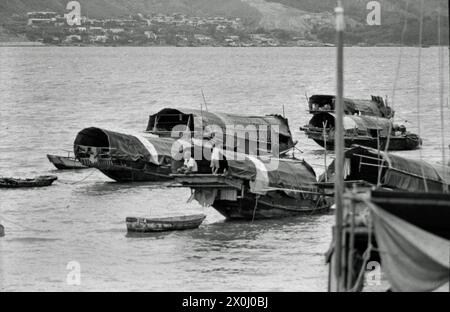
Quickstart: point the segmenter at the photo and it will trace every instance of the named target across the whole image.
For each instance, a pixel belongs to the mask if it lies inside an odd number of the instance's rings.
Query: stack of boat
[[[290,217],[328,211],[333,203],[333,190],[336,169],[334,161],[319,178],[308,163],[293,156],[295,146],[287,119],[279,115],[249,116],[215,113],[206,111],[166,108],[150,117],[146,131],[138,134],[125,131],[115,131],[94,127],[81,130],[74,140],[74,157],[48,155],[49,160],[59,169],[97,168],[107,176],[119,182],[174,180],[173,187],[189,187],[192,191],[190,200],[196,200],[203,206],[211,206],[229,220],[251,220]],[[344,138],[347,149],[344,156],[344,183],[354,188],[347,202],[344,227],[344,258],[346,272],[343,281],[349,291],[362,289],[361,275],[368,261],[382,259],[394,290],[432,290],[442,285],[448,275],[448,252],[438,252],[447,246],[450,237],[447,223],[450,204],[450,167],[402,157],[386,152],[392,150],[404,150],[420,148],[422,141],[417,135],[407,132],[405,127],[393,123],[394,112],[381,97],[373,96],[368,100],[344,99]],[[327,149],[334,149],[335,117],[335,96],[315,95],[308,99],[309,111],[312,115],[308,125],[302,128],[308,137]],[[126,222],[129,232],[140,233],[190,229],[200,226],[206,216],[202,215],[174,216],[162,218],[143,218],[127,217]],[[53,175],[31,179],[0,178],[0,187],[46,186],[57,180]],[[197,161],[198,171],[185,174],[178,171],[187,150]],[[219,172],[212,173],[209,156],[214,146],[222,146]],[[412,260],[406,265],[391,254],[400,250]],[[334,270],[336,258],[333,241],[329,254],[330,271]],[[436,274],[427,280],[422,277],[431,271]],[[388,253],[378,253],[378,248],[384,249]],[[422,269],[422,263],[428,263],[429,267]],[[0,225],[0,237],[5,232]],[[330,291],[335,283],[330,279]]]
[[[393,122],[393,118],[395,113],[381,97],[377,96],[372,96],[370,100],[358,100],[344,99],[344,139],[346,147],[350,147],[355,144],[379,149],[396,150],[411,150],[419,148],[422,144],[422,140],[415,134],[408,132],[404,125],[398,125]],[[307,125],[301,128],[308,137],[327,149],[334,150],[335,118],[335,105],[336,101],[335,96],[327,95],[314,95],[309,98],[309,111],[313,116]]]
[[[312,167],[303,160],[296,159],[287,152],[295,147],[287,119],[278,115],[250,116],[216,113],[200,110],[166,108],[150,116],[146,131],[140,134],[115,131],[94,127],[84,129],[79,132],[74,143],[75,158],[84,166],[96,168],[109,177],[119,182],[176,180],[178,186],[189,187],[194,191],[191,199],[195,199],[205,206],[212,206],[228,219],[244,219],[248,220],[292,216],[300,214],[327,211],[331,205],[329,187],[332,183],[332,165],[327,170],[330,180],[318,180]],[[345,131],[347,146],[355,145],[384,149],[389,141],[389,150],[418,148],[421,144],[420,138],[393,123],[394,112],[381,97],[373,96],[368,100],[357,100],[345,99],[346,126]],[[302,128],[311,139],[328,148],[334,148],[334,122],[335,97],[328,95],[314,95],[308,100],[309,110],[313,116],[308,126]],[[352,172],[349,176],[349,183],[356,179],[371,185],[378,185],[370,161],[354,164],[351,160],[352,168],[358,168],[363,171],[358,175]],[[216,143],[223,146],[223,158],[220,162],[221,175],[213,174],[207,154]],[[188,148],[198,163],[198,172],[178,175],[177,170],[183,163],[183,154]],[[391,165],[391,161],[384,163],[384,167]],[[367,149],[369,155],[374,153]]]

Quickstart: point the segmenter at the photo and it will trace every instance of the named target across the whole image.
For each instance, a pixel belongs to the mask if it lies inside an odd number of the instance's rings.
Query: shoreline
[[[334,48],[334,45],[322,45],[300,46],[294,46],[296,45],[288,46],[222,46],[207,45],[201,46],[187,46],[165,45],[69,45],[47,44],[42,43],[38,42],[0,42],[0,48],[5,47],[60,47],[91,48],[89,47],[97,48],[99,47],[110,48],[131,47],[136,48],[160,48],[164,47],[183,48]],[[364,46],[352,45],[354,46],[346,46],[346,48],[393,48],[406,47],[417,48],[417,46],[401,45],[386,45]],[[421,48],[432,48],[436,46],[427,46]]]

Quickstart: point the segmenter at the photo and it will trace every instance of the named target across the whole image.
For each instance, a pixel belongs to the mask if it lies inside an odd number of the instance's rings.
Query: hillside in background
[[[212,16],[241,17],[249,28],[262,28],[268,30],[278,29],[294,32],[308,39],[334,43],[333,10],[336,4],[336,0],[79,0],[82,6],[82,14],[94,18],[103,18],[123,16],[139,13],[147,14],[154,13],[181,13],[193,16]],[[389,43],[400,43],[404,21],[407,17],[408,28],[403,40],[405,44],[413,45],[418,43],[420,0],[380,0],[382,12],[382,26],[367,26],[366,21],[367,12],[366,5],[369,0],[344,0],[348,25],[347,42],[351,44],[363,43],[370,45]],[[437,44],[437,15],[441,13],[443,30],[442,36],[443,42],[448,43],[448,27],[447,0],[426,0],[424,10],[424,44],[430,45]],[[50,10],[64,13],[67,0],[1,0],[0,5],[0,19],[5,20],[16,14],[24,14],[29,11],[40,10]]]
[[[403,41],[405,44],[414,45],[418,43],[419,31],[420,5],[420,0],[377,0],[381,5],[381,26],[368,26],[366,20],[368,11],[366,7],[368,0],[343,0],[346,15],[348,19],[357,22],[352,24],[348,27],[347,40],[352,43],[359,42],[365,42],[371,45],[379,43],[400,43],[403,29],[406,19],[407,27]],[[444,44],[448,44],[448,1],[444,0],[429,0],[424,1],[423,14],[424,18],[423,33],[423,43],[427,45],[438,44],[437,34],[438,30],[438,13],[441,18],[441,25],[442,35],[441,40]],[[335,0],[264,0],[267,2],[284,5],[299,10],[315,13],[333,12],[336,2]],[[316,33],[321,40],[328,42],[334,42],[334,29],[331,27],[324,27]]]
[[[196,16],[225,16],[240,17],[252,20],[257,20],[261,17],[258,11],[240,0],[78,0],[82,8],[82,14],[94,18],[98,18],[117,17],[132,14],[141,13],[145,14],[156,13],[181,13]],[[69,0],[2,0],[0,3],[0,14],[3,16],[10,16],[13,14],[22,14],[29,11],[42,10],[49,10],[59,12],[65,12],[65,7]]]

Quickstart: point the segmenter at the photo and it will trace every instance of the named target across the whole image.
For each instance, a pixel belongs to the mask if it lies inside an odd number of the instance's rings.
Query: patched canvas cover
[[[372,169],[377,165],[382,165],[383,167],[381,178],[381,183],[383,187],[404,190],[413,192],[418,191],[423,192],[427,191],[431,192],[442,193],[445,188],[450,189],[450,167],[437,164],[432,164],[422,160],[411,159],[390,153],[378,152],[377,150],[360,146],[356,146],[351,149],[347,150],[345,154],[346,159],[350,159],[353,164],[358,159],[362,159],[366,162],[373,162]],[[374,175],[368,171],[370,167],[360,166],[353,166],[350,171],[359,171],[359,179],[367,181],[371,183],[377,180],[377,173]],[[328,172],[329,181],[332,181],[335,163],[334,160],[327,170]],[[364,156],[369,157],[366,161]],[[377,161],[379,155],[381,160]],[[367,168],[366,172],[364,168]]]
[[[207,126],[216,125],[222,128],[223,133],[226,133],[226,127],[239,125],[245,127],[253,125],[257,127],[260,126],[267,126],[269,130],[271,126],[277,125],[278,130],[274,132],[284,137],[285,137],[287,148],[290,148],[294,146],[291,133],[287,119],[279,115],[253,116],[249,116],[233,114],[219,113],[215,113],[204,110],[186,109],[179,109],[165,108],[159,112],[150,116],[147,128],[147,131],[152,131],[160,118],[164,116],[172,121],[176,121],[176,118],[186,121],[188,118],[182,115],[190,115],[196,122],[201,124],[203,129]]]
[[[384,176],[384,183],[391,186],[397,186],[403,189],[425,191],[425,190],[437,192],[442,192],[445,186],[448,190],[450,183],[450,168],[448,167],[436,164],[434,165],[424,161],[404,158],[397,155],[389,154],[388,157],[384,156],[388,161],[389,168]]]
[[[315,189],[316,177],[313,169],[304,161],[283,159],[267,158],[259,158],[251,156],[245,156],[245,160],[228,160],[228,174],[232,177],[250,181],[253,193],[266,193],[268,189],[274,188],[283,189],[294,189],[298,190],[311,189]]]
[[[352,115],[359,111],[362,115],[377,116],[385,118],[391,118],[394,113],[391,108],[386,106],[383,99],[379,97],[373,97],[373,100],[358,99],[354,99],[344,98],[344,110],[345,114]],[[312,95],[309,101],[311,104],[316,103],[321,104],[328,103],[332,102],[334,107],[335,100],[335,96],[331,95]]]
[[[75,145],[102,147],[110,148],[109,154],[114,158],[133,161],[142,160],[146,162],[150,162],[156,164],[160,164],[162,160],[162,157],[171,157],[171,150],[174,140],[169,138],[162,138],[154,136],[143,136],[139,134],[128,134],[92,127],[94,128],[86,128],[79,132],[75,140]],[[101,139],[103,136],[105,139]]]
[[[402,219],[375,205],[371,205],[372,214],[374,223],[375,234],[382,263],[382,271],[386,273],[387,278],[391,286],[393,291],[403,291],[414,292],[433,291],[445,285],[448,285],[450,273],[449,263],[450,255],[450,241],[444,238],[435,235],[407,222]]]

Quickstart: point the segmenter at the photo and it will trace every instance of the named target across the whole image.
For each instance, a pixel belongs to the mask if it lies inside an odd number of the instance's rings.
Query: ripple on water
[[[153,48],[88,49],[43,47],[39,48],[7,48],[0,59],[0,77],[7,77],[0,86],[1,111],[0,126],[1,137],[0,156],[1,175],[26,176],[52,173],[60,177],[51,188],[24,190],[1,190],[0,215],[5,218],[6,236],[0,240],[1,252],[0,263],[4,277],[2,290],[71,290],[64,285],[67,262],[74,260],[80,263],[83,274],[83,283],[78,290],[223,291],[326,291],[327,271],[323,255],[329,246],[334,219],[331,213],[318,216],[306,216],[292,219],[249,222],[225,222],[222,216],[211,208],[205,209],[194,202],[188,204],[189,190],[168,188],[157,184],[116,184],[97,170],[55,171],[45,154],[60,154],[62,149],[72,149],[75,136],[83,128],[93,126],[113,129],[120,128],[139,132],[146,128],[149,115],[165,107],[198,108],[202,101],[200,89],[204,90],[210,110],[234,113],[263,114],[282,113],[283,105],[295,139],[299,141],[297,155],[311,163],[319,175],[323,170],[323,150],[298,130],[309,122],[304,94],[335,93],[334,72],[329,70],[334,64],[334,50],[325,48],[247,49],[197,49]],[[367,98],[370,94],[391,95],[399,52],[398,48],[348,48],[346,64],[346,97]],[[440,118],[437,103],[438,85],[434,81],[438,71],[437,48],[423,50],[422,81],[427,82],[424,86],[421,113],[426,113],[420,130],[424,140],[423,151],[399,152],[406,157],[423,157],[431,161],[441,160],[439,131],[435,124]],[[163,216],[201,212],[207,214],[205,222],[196,230],[173,233],[162,233],[136,237],[126,233],[125,220],[127,216]],[[404,48],[404,56],[394,100],[397,121],[409,120],[407,126],[415,132],[417,117],[415,105],[416,63],[416,49]],[[19,220],[23,227],[8,226],[6,219]],[[447,108],[445,121],[450,121]],[[328,153],[330,163],[334,154]]]

